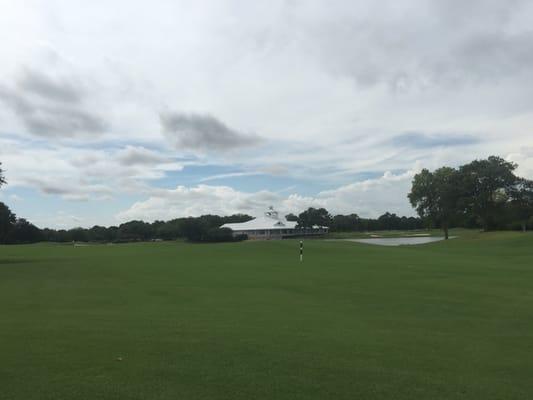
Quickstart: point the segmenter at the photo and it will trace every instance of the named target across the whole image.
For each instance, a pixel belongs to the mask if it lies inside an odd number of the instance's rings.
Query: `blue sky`
[[[299,212],[310,206],[324,206],[334,213],[354,213],[375,217],[386,211],[413,215],[406,197],[413,175],[423,168],[457,165],[494,154],[519,163],[519,174],[533,179],[533,39],[531,2],[413,0],[374,2],[335,1],[335,6],[323,1],[158,1],[143,3],[120,1],[10,1],[3,2],[0,25],[0,156],[8,184],[0,190],[0,200],[37,225],[61,228],[118,224],[130,219],[156,220],[208,213],[230,214],[242,211],[257,216],[270,204],[283,212]]]

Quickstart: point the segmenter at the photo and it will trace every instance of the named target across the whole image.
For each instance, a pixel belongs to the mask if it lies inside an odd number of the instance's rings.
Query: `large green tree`
[[[7,239],[9,233],[12,229],[16,221],[16,215],[12,213],[8,206],[1,202],[0,203],[0,243],[5,243]]]
[[[416,210],[420,217],[425,218],[439,225],[443,229],[446,240],[449,238],[449,228],[452,220],[457,213],[457,204],[459,196],[458,186],[457,185],[459,177],[457,170],[447,167],[442,167],[433,172],[424,169],[414,177],[411,192],[407,195],[411,204]]]
[[[465,211],[474,215],[478,218],[484,230],[488,230],[498,214],[501,214],[509,193],[511,189],[515,186],[519,179],[514,173],[517,164],[507,161],[500,157],[495,156],[491,156],[486,159],[480,160],[475,160],[468,164],[461,166],[459,170],[461,178],[461,182],[460,186],[462,191],[461,201],[461,205]]]
[[[325,226],[329,227],[331,223],[332,218],[328,211],[324,208],[316,208],[310,207],[305,211],[299,214],[298,219],[298,226],[304,228],[311,228],[316,225],[319,226]]]

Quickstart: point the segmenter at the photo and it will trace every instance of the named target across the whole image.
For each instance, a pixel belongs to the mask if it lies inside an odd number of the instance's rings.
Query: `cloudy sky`
[[[465,0],[318,1],[305,0],[233,1],[53,1],[0,0],[0,158],[9,184],[0,191],[0,199],[17,213],[42,227],[67,227],[117,224],[132,219],[156,220],[208,213],[230,214],[238,211],[256,215],[270,204],[285,212],[297,212],[309,206],[323,206],[335,213],[357,213],[362,216],[377,216],[386,211],[412,215],[406,196],[413,174],[425,167],[453,166],[495,153],[520,164],[519,174],[533,179],[533,1]]]

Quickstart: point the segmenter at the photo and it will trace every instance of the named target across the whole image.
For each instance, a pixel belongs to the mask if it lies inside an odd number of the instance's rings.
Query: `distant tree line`
[[[22,218],[17,218],[6,205],[0,202],[0,243],[12,244],[17,243],[32,243],[41,241],[58,242],[92,242],[113,243],[143,241],[184,239],[193,242],[216,242],[237,241],[246,239],[246,235],[234,237],[231,230],[226,228],[220,228],[223,224],[245,222],[251,220],[251,216],[243,214],[237,214],[229,216],[205,215],[198,217],[179,218],[168,221],[157,221],[150,223],[138,220],[129,221],[118,226],[105,227],[96,225],[90,228],[56,229],[41,229]],[[421,218],[409,217],[400,217],[395,214],[388,212],[376,219],[361,218],[355,214],[331,216],[324,208],[310,208],[297,216],[287,215],[288,220],[298,220],[298,227],[328,226],[332,232],[368,231],[383,230],[408,230],[425,228],[425,223]]]
[[[387,212],[377,218],[363,218],[354,213],[347,215],[337,214],[339,215],[332,215],[324,208],[313,208],[311,207],[298,215],[290,214],[286,215],[286,220],[298,222],[297,226],[301,228],[311,228],[315,226],[328,226],[331,232],[359,232],[385,230],[409,230],[422,229],[427,226],[427,222],[418,217],[413,217],[399,216],[394,213]]]
[[[117,226],[105,227],[96,225],[91,228],[55,229],[40,229],[24,219],[16,217],[6,205],[0,202],[0,243],[32,243],[41,241],[60,242],[131,242],[140,241],[185,239],[194,242],[217,242],[242,240],[246,237],[233,237],[231,230],[219,227],[226,223],[245,222],[253,218],[247,215],[239,214],[223,217],[215,215],[206,215],[199,217],[180,218],[167,221],[157,221],[150,223],[137,220],[127,222]]]
[[[111,242],[118,243],[125,242],[184,239],[193,242],[223,242],[244,240],[245,236],[234,237],[231,230],[220,226],[227,223],[245,222],[253,218],[242,213],[223,217],[215,215],[205,215],[198,217],[179,218],[168,221],[157,221],[150,223],[138,220],[129,221],[118,226],[105,227],[96,225],[91,228],[76,228],[67,230],[61,229],[51,229],[47,228],[40,230],[40,237],[38,241],[63,242]]]

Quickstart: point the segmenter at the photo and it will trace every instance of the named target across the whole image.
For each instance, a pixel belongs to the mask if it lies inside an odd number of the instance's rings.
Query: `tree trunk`
[[[522,232],[524,232],[524,234],[527,230],[527,221],[522,221]]]
[[[443,222],[442,226],[443,232],[444,230],[445,240],[447,240],[449,239],[448,222]]]

